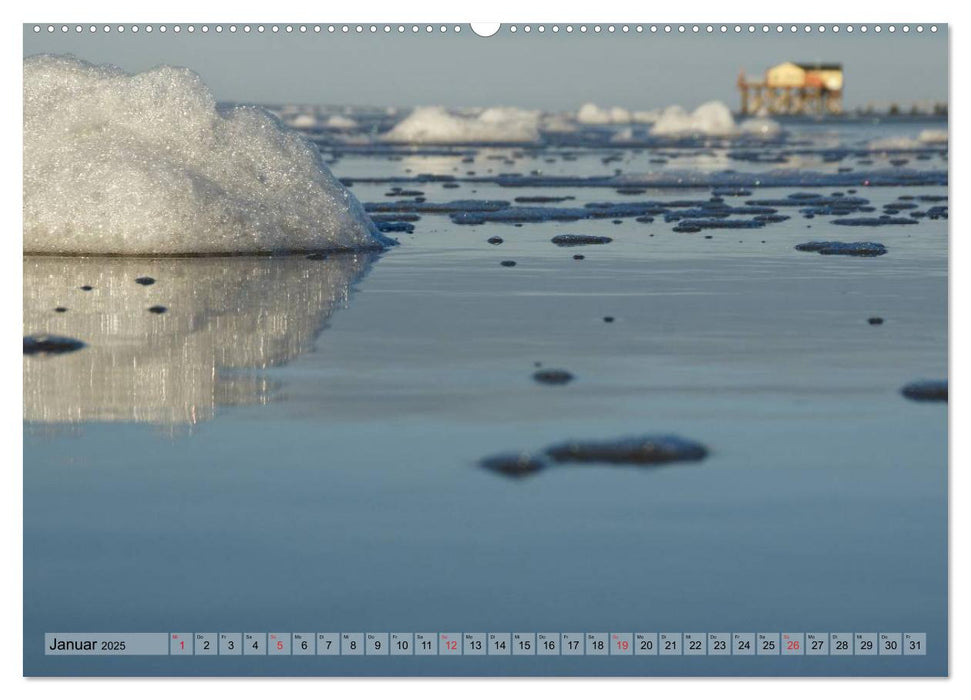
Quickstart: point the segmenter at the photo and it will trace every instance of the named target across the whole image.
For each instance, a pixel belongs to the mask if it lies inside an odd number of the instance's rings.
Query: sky
[[[184,65],[198,72],[220,101],[375,106],[475,106],[506,105],[549,110],[573,110],[586,101],[646,110],[678,103],[689,108],[716,98],[737,109],[739,100],[735,84],[740,68],[753,76],[782,61],[844,63],[845,76],[844,105],[848,108],[897,102],[906,107],[917,101],[948,101],[948,29],[942,24],[937,33],[802,33],[746,33],[620,33],[510,32],[507,24],[494,37],[478,37],[464,24],[461,32],[377,33],[320,32],[266,33],[220,32],[113,32],[62,31],[33,33],[33,25],[24,25],[24,56],[40,53],[70,54],[95,63],[112,63],[134,73],[161,64]]]

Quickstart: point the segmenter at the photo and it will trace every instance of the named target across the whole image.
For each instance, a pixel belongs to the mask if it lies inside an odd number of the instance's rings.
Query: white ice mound
[[[289,121],[289,125],[293,128],[298,129],[310,129],[316,127],[318,124],[317,118],[311,114],[303,113],[295,116]]]
[[[358,128],[358,121],[343,115],[335,114],[328,118],[325,124],[328,128],[340,130],[349,130]]]
[[[782,129],[779,123],[769,118],[763,117],[757,117],[742,121],[739,125],[739,131],[745,135],[768,139],[776,138],[781,135]]]
[[[928,129],[920,132],[917,140],[924,144],[946,144],[949,139],[948,131],[945,129]]]
[[[654,124],[650,131],[651,135],[658,136],[688,136],[693,135],[716,136],[733,136],[738,132],[730,110],[723,102],[713,101],[701,105],[691,113],[676,105],[665,109]]]
[[[485,143],[489,142],[512,143],[525,143],[539,141],[540,112],[509,107],[494,107],[486,109],[475,115],[459,115],[451,113],[441,106],[417,107],[412,113],[383,136],[384,141],[400,143]]]
[[[621,107],[602,108],[593,103],[586,103],[579,108],[576,115],[577,122],[589,125],[622,124],[632,123],[633,119],[631,112]]]
[[[948,130],[927,129],[920,132],[916,138],[905,136],[898,136],[872,140],[867,145],[869,150],[876,151],[914,150],[948,143]]]
[[[393,242],[379,234],[359,203],[329,172],[312,144],[261,109],[240,107],[221,112],[200,78],[189,70],[165,66],[132,76],[111,66],[95,66],[71,57],[44,55],[24,59],[24,133],[23,158],[24,253],[149,255],[254,253],[379,248]]]

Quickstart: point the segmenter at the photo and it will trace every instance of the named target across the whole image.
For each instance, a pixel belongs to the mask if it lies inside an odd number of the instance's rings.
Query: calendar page
[[[949,52],[947,24],[387,23],[43,23],[23,24],[23,671],[26,676],[944,676],[948,674],[948,373]]]

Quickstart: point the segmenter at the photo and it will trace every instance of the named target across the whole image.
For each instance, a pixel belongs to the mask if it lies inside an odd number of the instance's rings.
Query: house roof
[[[796,63],[795,65],[804,70],[815,70],[838,71],[842,71],[842,64],[838,63]]]

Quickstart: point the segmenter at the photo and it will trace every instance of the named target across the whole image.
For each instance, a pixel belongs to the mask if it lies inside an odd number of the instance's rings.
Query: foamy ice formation
[[[602,108],[593,103],[586,103],[579,108],[576,115],[577,122],[589,125],[624,124],[632,123],[632,115],[630,111],[622,107]]]
[[[357,201],[324,166],[315,147],[262,109],[247,107],[218,110],[214,98],[197,75],[186,69],[165,66],[132,76],[112,66],[96,66],[71,57],[44,55],[24,59],[24,253],[152,255],[254,253],[381,248],[394,242],[380,235]]]
[[[318,120],[313,114],[301,113],[290,119],[288,123],[292,128],[299,129],[310,129],[315,128],[318,124]]]
[[[928,129],[920,132],[916,138],[901,136],[872,140],[867,145],[868,149],[874,151],[912,150],[937,145],[946,145],[948,141],[948,130]]]
[[[701,105],[691,113],[676,105],[666,108],[661,114],[650,130],[650,134],[656,136],[673,136],[677,137],[694,135],[717,136],[735,136],[738,132],[730,110],[724,103],[717,101],[712,101]]]
[[[918,140],[922,143],[929,144],[944,144],[948,143],[949,137],[947,129],[928,129],[926,130],[922,130],[918,136]]]
[[[525,143],[539,141],[539,136],[540,112],[509,107],[492,107],[473,115],[460,115],[451,113],[441,106],[417,107],[412,113],[383,136],[384,141],[399,143],[482,143],[486,142]]]
[[[336,114],[329,117],[325,123],[326,128],[341,130],[349,130],[358,128],[358,121],[340,114]]]
[[[739,124],[738,131],[744,135],[767,139],[775,138],[781,135],[782,129],[779,123],[771,119],[763,117],[757,117],[744,120]]]
[[[585,103],[577,112],[575,116],[576,121],[581,124],[596,125],[642,123],[654,123],[660,116],[661,112],[657,110],[632,111],[621,107],[601,108],[593,103]]]

